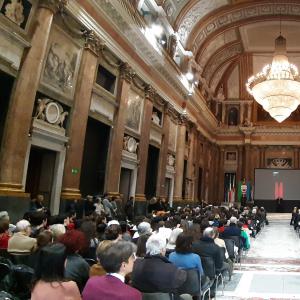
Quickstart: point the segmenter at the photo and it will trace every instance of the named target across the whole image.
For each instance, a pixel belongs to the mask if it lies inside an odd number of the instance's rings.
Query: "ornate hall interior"
[[[276,38],[281,34],[286,40],[287,57],[293,65],[300,67],[300,1],[292,0],[277,1],[261,0],[112,0],[26,0],[18,1],[0,0],[0,143],[0,209],[12,211],[13,218],[19,218],[33,196],[43,193],[47,205],[55,215],[73,200],[78,200],[87,195],[99,195],[105,193],[117,197],[120,206],[133,196],[137,213],[143,213],[148,200],[154,196],[166,199],[172,206],[204,202],[215,205],[237,201],[239,182],[244,180],[254,189],[255,169],[299,169],[300,123],[300,108],[296,105],[284,121],[277,122],[254,98],[246,86],[247,80],[272,61]],[[273,210],[273,205],[263,199],[253,199]],[[287,211],[294,205],[293,201],[286,201]],[[298,81],[298,73],[293,78]]]

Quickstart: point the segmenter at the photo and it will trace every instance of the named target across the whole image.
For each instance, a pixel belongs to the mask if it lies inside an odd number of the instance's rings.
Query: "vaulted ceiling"
[[[264,0],[172,0],[159,1],[156,2],[162,6],[170,23],[171,23],[185,49],[193,52],[196,61],[201,67],[203,76],[211,89],[215,90],[226,73],[234,71],[234,66],[239,64],[240,57],[247,53],[254,54],[258,56],[268,53],[270,61],[271,54],[274,50],[274,40],[279,34],[281,22],[282,33],[287,40],[287,49],[290,57],[295,57],[295,59],[300,56],[300,0],[278,0],[274,1]]]

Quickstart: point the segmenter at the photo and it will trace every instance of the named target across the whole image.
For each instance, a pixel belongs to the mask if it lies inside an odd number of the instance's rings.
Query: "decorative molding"
[[[145,84],[144,90],[145,94],[145,98],[148,99],[153,102],[156,94],[156,89],[155,89],[149,84]]]
[[[126,135],[123,139],[123,150],[124,150],[130,153],[137,154],[137,151],[139,144],[136,139],[130,136]]]
[[[230,1],[227,0],[202,0],[198,2],[190,9],[181,22],[178,28],[178,34],[180,38],[180,40],[184,46],[186,45],[190,34],[198,22],[204,17],[216,9],[225,5]]]
[[[129,83],[131,83],[135,74],[136,74],[128,63],[122,63],[119,68],[120,70],[120,78],[127,81]]]
[[[63,110],[63,107],[58,103],[50,99],[46,98],[42,98],[37,100],[36,112],[34,118],[35,119],[43,121],[57,127],[62,128],[63,128],[64,123],[65,119],[68,114],[68,112]]]
[[[82,34],[83,37],[85,41],[85,47],[86,49],[90,49],[93,52],[98,56],[100,52],[104,47],[104,44],[100,39],[95,33],[93,30],[85,29]]]
[[[69,0],[39,0],[39,7],[47,8],[51,10],[53,13],[54,14],[64,11],[67,4],[68,4]]]
[[[193,53],[198,53],[199,49],[204,43],[207,38],[212,35],[216,32],[222,30],[222,27],[233,27],[237,23],[245,22],[248,20],[253,18],[264,17],[268,18],[270,16],[279,15],[279,13],[282,17],[287,16],[300,16],[300,4],[294,1],[290,1],[290,3],[286,3],[287,1],[270,2],[256,1],[251,1],[246,3],[244,7],[238,6],[234,7],[228,11],[229,10],[225,10],[220,13],[216,14],[211,14],[210,18],[205,22],[198,22],[193,24],[194,28],[197,28],[196,35],[197,36],[191,35],[186,45],[192,45],[192,49]]]

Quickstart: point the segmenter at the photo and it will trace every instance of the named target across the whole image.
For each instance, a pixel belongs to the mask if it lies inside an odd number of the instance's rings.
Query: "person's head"
[[[230,219],[230,224],[237,224],[237,220],[238,221],[236,217],[232,216]]]
[[[22,232],[22,233],[27,235],[30,236],[31,232],[31,223],[30,225],[29,221],[23,219],[18,222],[17,221],[16,227],[17,231]]]
[[[136,253],[137,257],[145,257],[146,253],[146,243],[149,238],[152,235],[150,234],[146,234],[144,235],[143,235],[138,238],[137,245],[137,249]]]
[[[0,222],[3,221],[7,221],[9,224],[10,219],[9,221],[9,215],[7,211],[0,211]]]
[[[104,240],[100,242],[96,250],[96,256],[99,262],[100,262],[100,260],[101,256],[106,249],[114,242],[109,240],[108,240]]]
[[[48,245],[42,248],[37,258],[35,270],[35,281],[42,280],[46,282],[60,281],[64,281],[64,266],[66,258],[66,249],[64,245],[60,243],[56,243],[54,244]]]
[[[146,253],[150,255],[160,255],[164,256],[166,252],[166,239],[162,236],[159,234],[155,234],[151,236],[150,236],[146,243]]]
[[[44,200],[44,196],[42,194],[38,194],[36,198],[37,202],[42,203]]]
[[[39,249],[40,248],[44,247],[52,242],[52,235],[51,231],[46,230],[38,234],[37,239],[36,237],[37,241],[37,245]]]
[[[121,226],[116,224],[111,224],[113,225],[107,226],[104,233],[105,235],[105,239],[110,240],[116,240],[121,238],[122,237],[122,233]]]
[[[208,227],[204,229],[203,233],[203,237],[206,238],[212,238],[213,240],[214,236],[214,229],[212,227]]]
[[[66,229],[64,225],[62,224],[54,224],[49,227],[49,228],[52,233],[53,239],[55,241],[61,236],[66,233]]]
[[[168,249],[174,249],[174,248],[176,244],[177,237],[183,232],[183,229],[181,228],[177,228],[173,229],[170,235],[167,246]]]
[[[191,253],[192,251],[192,247],[193,239],[192,235],[185,233],[180,233],[177,238],[176,242],[176,246],[175,251],[182,254]]]
[[[100,262],[102,266],[107,273],[116,273],[120,274],[124,276],[131,272],[132,272],[133,266],[135,259],[136,246],[133,243],[125,241],[117,241],[119,242],[113,243],[104,250],[100,256]]]
[[[2,220],[0,220],[0,234],[7,232],[9,228],[9,221],[4,219]]]
[[[88,243],[83,233],[83,232],[76,230],[69,230],[63,235],[58,238],[59,242],[65,245],[67,255],[78,253],[85,249],[88,245]]]
[[[150,223],[146,222],[141,222],[137,227],[138,232],[140,236],[143,235],[147,234],[151,234],[152,233],[152,229]]]
[[[81,224],[80,229],[85,235],[86,239],[89,241],[94,238],[96,237],[96,223],[90,220],[84,220]]]

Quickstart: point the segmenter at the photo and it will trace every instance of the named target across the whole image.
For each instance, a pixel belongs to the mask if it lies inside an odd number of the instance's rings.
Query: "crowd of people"
[[[0,212],[0,233],[1,263],[9,266],[12,271],[0,279],[1,289],[18,297],[18,284],[13,275],[14,266],[21,265],[32,270],[25,299],[31,296],[32,300],[53,299],[82,299],[87,300],[142,299],[142,293],[169,293],[180,299],[179,291],[187,278],[186,270],[196,269],[203,280],[211,282],[212,294],[216,288],[214,278],[207,278],[203,262],[203,257],[210,257],[213,261],[217,272],[227,274],[230,281],[233,270],[233,263],[239,252],[250,248],[251,241],[250,236],[255,237],[267,219],[264,208],[236,207],[217,207],[210,205],[200,205],[170,208],[166,202],[153,198],[149,204],[149,214],[142,216],[134,216],[133,197],[127,202],[122,211],[116,204],[116,200],[105,195],[101,197],[87,197],[84,216],[80,218],[72,208],[66,214],[51,216],[48,210],[43,207],[43,198],[39,197],[32,202],[29,211],[25,213],[23,218],[14,225],[10,223],[9,213],[4,211]],[[235,240],[234,247],[230,248],[226,242],[228,239]]]

